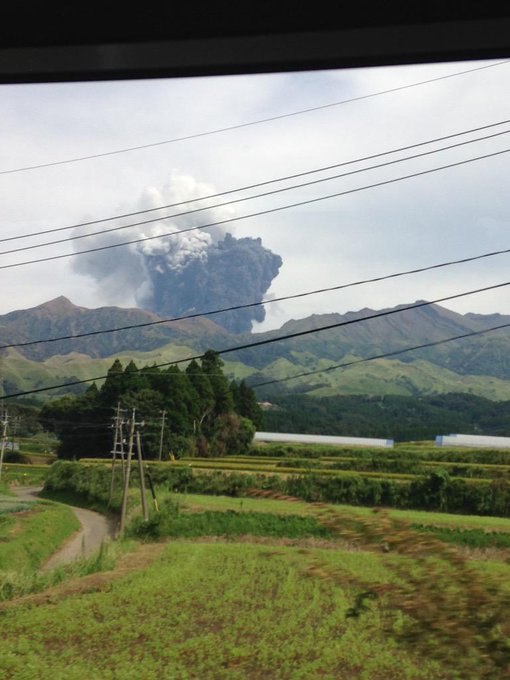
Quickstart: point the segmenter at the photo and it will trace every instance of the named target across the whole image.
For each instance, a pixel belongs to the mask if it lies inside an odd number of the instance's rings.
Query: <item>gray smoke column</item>
[[[128,240],[147,239],[130,245],[80,256],[74,263],[75,271],[95,280],[102,299],[106,304],[133,305],[152,310],[164,317],[178,316],[254,302],[261,302],[282,264],[282,259],[263,246],[260,238],[237,238],[226,232],[223,225],[201,230],[200,225],[227,221],[236,215],[232,205],[225,205],[215,208],[204,208],[205,202],[198,201],[197,197],[215,194],[214,187],[197,181],[189,176],[172,173],[168,182],[160,191],[152,186],[143,192],[136,209],[145,210],[182,202],[177,209],[162,211],[161,215],[202,209],[197,212],[154,222],[125,230],[102,233],[94,226],[89,229],[91,236],[87,241],[87,247],[92,248],[121,243]],[[252,321],[263,321],[266,315],[263,305],[213,316],[216,322],[232,332],[245,332],[251,330]],[[124,219],[113,226],[121,226],[134,220]],[[75,242],[77,250],[83,248],[83,242]],[[84,234],[82,228],[75,233]]]
[[[227,233],[224,238],[209,246],[204,252],[204,257],[189,257],[180,268],[170,265],[164,255],[153,254],[146,257],[146,265],[152,286],[152,294],[143,301],[143,306],[163,316],[174,316],[261,301],[282,264],[282,258],[262,246],[261,238],[235,238]],[[214,315],[214,321],[234,333],[250,331],[252,320],[263,321],[265,317],[264,306],[260,306]]]

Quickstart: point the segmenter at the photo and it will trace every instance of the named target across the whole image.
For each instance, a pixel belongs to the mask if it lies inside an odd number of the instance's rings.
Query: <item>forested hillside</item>
[[[261,412],[253,391],[243,383],[229,382],[222,371],[223,363],[213,351],[207,351],[200,364],[193,360],[183,372],[175,365],[162,370],[150,365],[140,370],[133,361],[124,368],[118,359],[113,364],[101,389],[93,383],[84,394],[76,397],[68,396],[46,403],[39,416],[42,425],[56,434],[61,442],[58,451],[59,458],[72,458],[107,456],[111,450],[113,438],[112,417],[119,407],[126,421],[134,411],[143,433],[144,456],[151,459],[158,456],[162,437],[163,457],[196,454],[203,456],[243,452],[251,442],[255,429],[261,422]]]
[[[453,393],[449,394],[420,397],[387,396],[383,397],[351,396],[340,396],[324,398],[315,398],[305,395],[295,395],[282,397],[275,400],[272,407],[264,411],[265,426],[269,431],[394,438],[398,441],[431,439],[440,434],[459,432],[466,433],[510,436],[510,401],[496,402],[473,395]]]

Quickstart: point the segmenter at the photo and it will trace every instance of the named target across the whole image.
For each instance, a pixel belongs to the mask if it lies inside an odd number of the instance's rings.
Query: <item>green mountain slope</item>
[[[63,355],[75,352],[96,358],[105,357],[128,350],[151,351],[168,343],[185,341],[187,345],[203,349],[230,335],[225,330],[207,318],[168,322],[119,332],[101,333],[97,331],[132,325],[145,324],[162,321],[156,314],[139,309],[128,309],[116,307],[106,307],[91,309],[76,306],[63,296],[31,309],[15,311],[0,317],[0,345],[15,343],[26,343],[34,340],[86,333],[97,333],[87,337],[24,346],[17,348],[21,355],[33,360],[42,361],[54,355]]]
[[[336,363],[351,353],[361,358],[440,340],[510,322],[510,317],[499,315],[461,315],[436,305],[431,305],[318,333],[265,346],[262,352],[256,349],[244,350],[235,355],[242,361],[260,368],[283,356],[291,361],[293,352],[305,352],[316,357],[329,359]],[[401,361],[409,363],[419,359],[425,360],[464,375],[489,375],[501,378],[510,378],[510,329],[503,330],[402,355]],[[314,315],[301,320],[287,322],[280,330],[254,336],[256,339],[298,332],[375,314],[376,310],[364,309],[359,311],[345,314]]]
[[[89,337],[0,350],[0,386],[4,393],[12,393],[105,374],[116,356],[126,363],[133,358],[138,365],[162,363],[184,358],[208,349],[220,349],[351,320],[373,314],[374,310],[366,309],[345,314],[313,315],[304,319],[290,321],[277,330],[257,334],[231,335],[208,318],[163,323],[156,315],[143,310],[112,307],[89,309],[78,307],[62,297],[31,309],[13,312],[0,317],[0,344],[23,343],[42,338],[93,332]],[[265,387],[257,390],[261,399],[284,393],[310,393],[318,398],[339,394],[398,395],[407,396],[455,391],[475,394],[497,400],[510,399],[510,331],[503,330],[409,353],[391,359],[379,360]],[[436,304],[272,344],[224,355],[230,375],[237,378],[246,378],[252,385],[305,372],[326,369],[335,364],[435,341],[510,322],[510,317],[500,315],[458,314]],[[154,321],[158,324],[125,331],[101,334],[100,330],[134,324],[146,324]]]
[[[306,393],[318,397],[326,397],[339,394],[356,395],[398,395],[405,396],[430,395],[451,392],[465,392],[496,400],[510,400],[510,381],[494,378],[490,376],[460,375],[425,361],[406,363],[395,360],[378,360],[341,370],[332,371],[257,389],[258,396],[262,399],[270,399],[277,395],[289,393]],[[124,352],[101,358],[93,358],[75,353],[63,356],[55,356],[41,362],[27,359],[11,349],[7,356],[0,359],[0,368],[3,386],[2,395],[105,375],[116,357],[125,365],[132,359],[139,366],[165,363],[189,357],[195,352],[192,348],[175,344],[170,344],[150,352]],[[282,357],[266,367],[262,374],[255,368],[239,362],[225,361],[226,372],[231,378],[247,379],[249,384],[255,385],[269,379],[286,378],[304,370],[316,370],[328,368],[333,363],[323,358],[303,365],[296,356],[294,363]],[[72,391],[80,392],[86,389],[86,385],[42,393],[43,399]]]

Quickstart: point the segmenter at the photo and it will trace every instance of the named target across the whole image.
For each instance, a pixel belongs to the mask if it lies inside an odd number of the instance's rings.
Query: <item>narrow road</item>
[[[40,571],[47,571],[63,565],[82,557],[88,557],[98,550],[102,542],[112,539],[115,534],[115,527],[112,521],[99,513],[78,507],[70,506],[75,513],[81,525],[81,529],[71,536],[59,550],[51,556]],[[19,487],[12,489],[21,500],[32,501],[37,500],[37,495],[42,487]]]

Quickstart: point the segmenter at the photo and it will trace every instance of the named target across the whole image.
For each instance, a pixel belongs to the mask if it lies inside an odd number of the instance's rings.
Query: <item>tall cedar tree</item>
[[[43,407],[40,417],[42,425],[55,432],[61,441],[59,456],[65,458],[105,456],[110,453],[113,437],[112,418],[118,403],[130,413],[136,408],[137,420],[145,420],[143,435],[145,454],[150,458],[158,457],[161,434],[162,412],[166,411],[163,435],[164,450],[188,455],[196,450],[206,455],[229,452],[238,453],[247,447],[254,428],[242,422],[242,418],[257,418],[255,394],[243,384],[230,387],[223,371],[223,363],[215,352],[209,351],[205,355],[201,365],[193,360],[183,372],[176,365],[163,370],[154,365],[138,369],[133,360],[124,368],[117,358],[108,372],[106,380],[99,390],[94,383],[83,395],[76,397],[67,396],[48,403]]]

